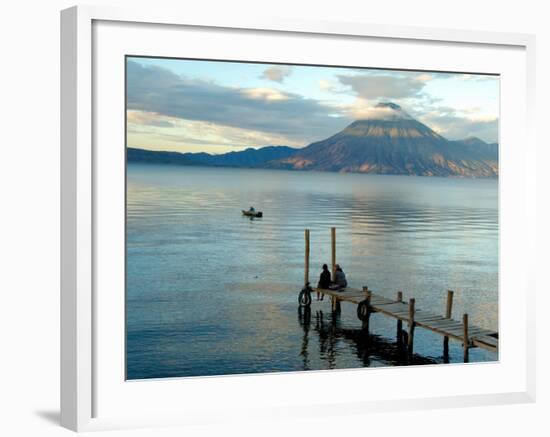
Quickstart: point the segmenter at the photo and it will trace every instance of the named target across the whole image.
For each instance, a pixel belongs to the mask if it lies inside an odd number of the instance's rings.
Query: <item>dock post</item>
[[[468,314],[464,314],[463,317],[463,345],[464,359],[464,363],[468,363],[469,361],[469,345],[468,324]]]
[[[336,273],[336,228],[331,226],[331,254],[332,270],[332,274],[331,278],[334,282]],[[332,312],[341,312],[341,305],[339,299],[334,297],[332,301]]]
[[[411,298],[409,302],[409,329],[408,342],[408,346],[407,350],[409,359],[411,359],[413,355],[413,350],[414,332],[415,324],[414,320],[415,310],[415,299]]]
[[[305,229],[305,260],[304,281],[304,285],[307,285],[309,282],[309,269],[310,247],[310,231],[309,229]]]
[[[453,297],[454,293],[452,290],[448,290],[447,293],[446,312],[445,317],[449,320],[452,316],[452,311]],[[443,345],[443,349],[444,362],[447,363],[449,362],[449,337],[445,336],[444,338]]]
[[[335,279],[336,269],[336,228],[332,226],[331,231],[331,250],[332,270],[332,281],[336,280]]]
[[[341,312],[341,307],[340,300],[335,296],[331,296],[331,309],[333,313],[337,313]]]
[[[398,318],[397,323],[397,341],[400,346],[402,342],[402,320]],[[403,300],[403,295],[402,291],[398,291],[397,293],[397,297],[396,302],[402,302]]]
[[[368,290],[368,287],[363,287],[363,290],[366,294],[365,300],[366,304],[367,311],[365,316],[362,321],[362,326],[363,330],[365,330],[368,336],[370,322],[371,306],[371,302],[372,292]]]

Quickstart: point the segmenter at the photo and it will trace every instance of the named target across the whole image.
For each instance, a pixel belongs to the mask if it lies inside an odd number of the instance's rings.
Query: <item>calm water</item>
[[[315,284],[322,263],[330,263],[330,226],[337,226],[337,260],[345,270],[350,286],[360,287],[366,284],[377,293],[394,298],[397,290],[403,290],[405,299],[415,296],[417,307],[444,314],[446,289],[455,289],[453,316],[459,318],[467,311],[473,324],[498,330],[498,181],[478,180],[193,167],[129,164],[127,202],[127,379],[398,365],[401,361],[394,343],[395,322],[378,314],[371,316],[371,342],[368,348],[363,342],[354,305],[343,303],[341,315],[332,320],[329,301],[314,302],[310,314],[297,312],[297,294],[303,282],[304,228],[311,229],[311,279]],[[416,363],[442,363],[442,338],[418,328],[415,335]],[[497,355],[475,348],[470,352],[470,361],[497,360]],[[240,214],[251,205],[264,212],[264,219],[249,220]],[[451,341],[450,362],[462,362],[461,344]]]

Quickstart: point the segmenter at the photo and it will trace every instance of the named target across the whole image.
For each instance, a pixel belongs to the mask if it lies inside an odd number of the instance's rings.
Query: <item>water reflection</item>
[[[416,353],[409,359],[406,348],[406,331],[403,332],[404,336],[396,336],[395,341],[367,332],[363,329],[346,328],[341,325],[339,313],[325,313],[321,310],[315,310],[314,322],[312,322],[312,312],[311,307],[298,307],[298,322],[303,331],[301,355],[303,359],[303,370],[309,370],[309,350],[310,338],[312,329],[318,340],[321,359],[327,362],[326,368],[331,369],[338,368],[337,363],[339,352],[342,348],[348,348],[354,351],[355,355],[364,367],[385,365],[391,366],[435,364],[442,362]]]

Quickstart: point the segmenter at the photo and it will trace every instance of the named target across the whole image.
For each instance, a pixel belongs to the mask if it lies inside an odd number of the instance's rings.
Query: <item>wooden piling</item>
[[[446,314],[446,318],[451,318],[452,316],[452,311],[453,299],[454,291],[448,289],[447,294]]]
[[[463,347],[464,359],[464,363],[468,363],[469,361],[469,345],[468,324],[468,314],[464,314],[463,317]]]
[[[402,341],[402,320],[398,318],[397,323],[397,336],[396,334],[398,344],[401,345]],[[402,303],[403,299],[403,295],[402,291],[398,291],[397,293],[397,297],[396,302]]]
[[[408,345],[407,349],[409,360],[413,355],[414,333],[415,323],[414,319],[415,313],[415,299],[411,298],[409,301],[409,326]]]
[[[310,244],[310,231],[309,229],[305,229],[305,260],[304,281],[304,285],[307,285],[309,282],[309,272]]]
[[[371,306],[371,300],[372,292],[368,290],[368,287],[363,287],[363,290],[366,294],[365,300],[367,305],[367,314],[363,321],[362,322],[362,327],[367,333],[368,335],[370,322]]]
[[[331,249],[332,269],[332,281],[336,280],[335,279],[336,273],[336,228],[332,226],[331,231]]]
[[[447,293],[446,312],[445,317],[449,320],[452,316],[452,311],[453,297],[454,293],[452,290],[448,290]],[[448,362],[449,356],[449,338],[448,336],[444,336],[443,344],[444,352],[443,350],[444,360],[446,362]]]
[[[331,296],[331,309],[333,313],[339,313],[341,310],[341,306],[340,302],[338,298],[334,296]]]

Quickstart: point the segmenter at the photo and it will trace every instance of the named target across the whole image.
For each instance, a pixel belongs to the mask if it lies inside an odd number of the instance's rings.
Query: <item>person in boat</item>
[[[335,269],[335,275],[334,282],[336,286],[337,289],[342,289],[347,287],[347,280],[344,272],[339,264],[336,264]]]
[[[330,287],[331,281],[331,274],[328,268],[327,264],[323,264],[322,269],[322,270],[318,284],[318,289],[327,289]],[[324,294],[318,291],[317,292],[317,300],[323,300],[324,296]]]
[[[256,211],[254,207],[252,206],[250,206],[249,211],[251,213],[255,213]]]

